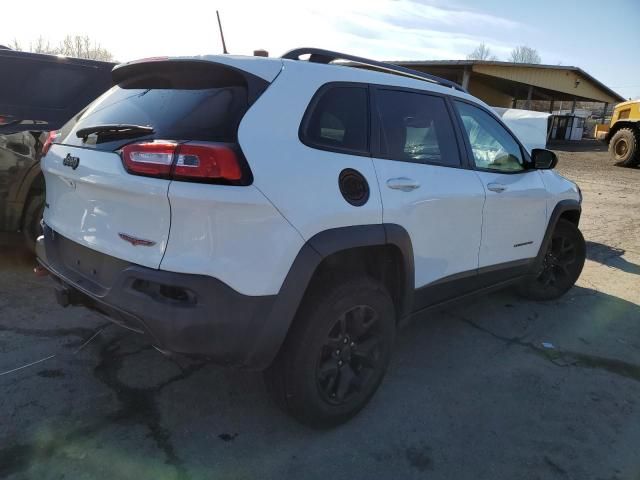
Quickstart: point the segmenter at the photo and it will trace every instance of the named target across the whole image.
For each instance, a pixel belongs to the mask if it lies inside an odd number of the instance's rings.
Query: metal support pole
[[[467,90],[468,90],[470,77],[470,69],[467,65],[463,70],[462,87]]]
[[[550,102],[549,113],[552,114],[554,110],[554,102],[553,98]]]
[[[525,109],[529,110],[531,107],[531,102],[533,94],[533,86],[529,84],[527,96],[527,100],[525,105]]]
[[[574,98],[572,102],[571,113],[572,114],[574,114],[576,106],[576,99]]]
[[[609,105],[608,102],[604,102],[603,115],[602,123],[605,123],[606,121],[606,117],[608,106]]]

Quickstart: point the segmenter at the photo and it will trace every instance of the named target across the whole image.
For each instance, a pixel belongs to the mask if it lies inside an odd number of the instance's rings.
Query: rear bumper
[[[221,364],[254,369],[267,368],[260,359],[270,358],[274,349],[278,348],[282,339],[273,338],[267,342],[255,340],[265,336],[253,334],[264,330],[276,296],[247,296],[239,293],[219,280],[208,276],[168,272],[140,266],[103,254],[69,240],[45,225],[44,236],[37,241],[38,262],[50,272],[56,283],[56,294],[60,305],[81,305],[100,312],[118,324],[143,334],[159,349],[174,353],[203,356]]]

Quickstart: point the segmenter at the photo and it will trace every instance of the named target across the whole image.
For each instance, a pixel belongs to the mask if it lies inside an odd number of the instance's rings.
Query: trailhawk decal
[[[526,242],[515,244],[512,246],[515,248],[519,247],[533,244],[533,241],[530,241]]]

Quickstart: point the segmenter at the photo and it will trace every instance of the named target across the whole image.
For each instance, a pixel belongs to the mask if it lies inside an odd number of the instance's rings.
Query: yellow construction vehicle
[[[609,130],[604,139],[609,147],[609,153],[614,160],[625,166],[633,167],[640,164],[640,100],[633,100],[621,103],[615,106],[611,120]]]

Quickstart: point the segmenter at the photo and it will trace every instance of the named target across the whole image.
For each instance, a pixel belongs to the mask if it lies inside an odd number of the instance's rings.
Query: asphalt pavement
[[[350,423],[329,431],[316,431],[303,427],[278,410],[267,395],[260,374],[221,368],[197,361],[163,356],[137,336],[82,308],[60,308],[55,302],[50,279],[32,275],[33,258],[19,246],[19,241],[5,237],[0,250],[0,478],[21,479],[405,479],[640,479],[640,170],[613,166],[598,143],[559,147],[559,172],[579,182],[584,194],[582,228],[588,243],[588,259],[578,285],[559,301],[541,303],[523,300],[507,290],[426,315],[400,332],[392,365],[373,402]]]

